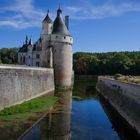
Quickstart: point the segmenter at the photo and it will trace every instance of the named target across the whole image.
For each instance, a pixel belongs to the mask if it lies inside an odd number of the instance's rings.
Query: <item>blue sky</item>
[[[26,35],[33,38],[33,43],[39,38],[41,31],[41,22],[46,14],[49,7],[51,16],[54,21],[59,3],[61,4],[61,8],[63,11],[63,16],[68,15],[70,16],[70,31],[74,38],[74,44],[73,49],[75,53],[77,51],[94,52],[123,51],[140,51],[140,0],[0,0],[0,48],[5,47],[17,47],[22,45]]]

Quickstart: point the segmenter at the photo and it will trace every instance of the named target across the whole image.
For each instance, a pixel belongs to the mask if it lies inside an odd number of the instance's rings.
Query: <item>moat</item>
[[[96,79],[92,80],[75,80],[75,83],[73,91],[60,91],[55,93],[55,96],[57,96],[59,100],[58,102],[59,102],[55,109],[54,113],[49,113],[35,125],[26,133],[22,135],[24,133],[18,134],[19,139],[24,140],[70,140],[68,139],[75,140],[130,140],[133,138],[137,139],[139,136],[135,137],[133,132],[120,116],[115,111],[109,104],[104,101],[104,100],[96,90]],[[10,140],[15,139],[16,132],[16,130],[14,135],[14,130],[13,130],[13,134],[8,136],[12,139]],[[6,127],[5,135],[6,135],[10,134],[7,128]],[[20,130],[20,126],[19,127],[15,128]],[[11,131],[13,129],[8,129]],[[3,139],[5,139],[4,136]],[[11,137],[13,136],[14,138]]]
[[[108,104],[106,104],[102,98],[98,96],[97,92],[95,88],[96,82],[96,80],[76,80],[75,83],[73,93],[72,91],[60,92],[55,93],[57,94],[55,95],[59,97],[59,104],[56,112],[48,115],[43,119],[25,135],[22,139],[23,140],[32,140],[30,139],[39,140],[45,140],[49,139],[54,140],[70,140],[68,139],[77,140],[121,140],[119,139],[127,140],[132,139],[133,135],[130,134],[131,130],[130,128],[129,130],[127,125],[123,124],[123,120],[121,120],[117,114],[110,108]],[[72,97],[72,93],[73,95],[73,100]],[[112,116],[111,114],[113,114],[113,118]]]

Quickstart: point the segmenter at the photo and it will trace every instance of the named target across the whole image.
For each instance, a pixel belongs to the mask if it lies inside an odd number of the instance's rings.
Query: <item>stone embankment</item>
[[[54,76],[53,69],[40,68],[36,67],[26,67],[2,65],[0,65],[0,110],[6,107],[8,107],[12,105],[18,104],[31,99],[45,94],[50,92],[54,90]]]
[[[124,119],[140,134],[140,85],[128,83],[123,82],[119,81],[106,77],[102,77],[101,75],[98,79],[97,87],[96,87],[99,93],[111,104]]]

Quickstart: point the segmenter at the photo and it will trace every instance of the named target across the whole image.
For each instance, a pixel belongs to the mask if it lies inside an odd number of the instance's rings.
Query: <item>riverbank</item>
[[[1,111],[0,112],[0,120],[10,120],[21,119],[25,119],[30,117],[34,115],[34,113],[43,112],[41,111],[49,110],[53,107],[57,100],[57,97],[53,96],[50,96],[46,97],[41,97],[33,99],[29,101],[27,101],[21,104],[13,106],[6,108]]]
[[[117,111],[133,128],[134,129],[140,134],[140,120],[139,122],[140,114],[140,85],[127,83],[120,81],[108,78],[109,77],[100,77],[99,76],[97,85],[96,87],[98,91]]]
[[[19,105],[16,105],[5,109],[1,111],[0,112],[0,133],[1,131],[0,139],[8,139],[13,140],[17,139],[20,135],[25,133],[27,130],[32,128],[36,123],[38,121],[49,113],[52,112],[54,107],[58,100],[58,98],[54,96],[50,95],[53,93],[50,93],[49,97],[48,94],[25,102]]]

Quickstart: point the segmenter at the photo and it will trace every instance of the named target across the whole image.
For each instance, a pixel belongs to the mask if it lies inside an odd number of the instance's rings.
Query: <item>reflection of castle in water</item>
[[[40,122],[41,139],[42,140],[70,140],[71,138],[71,130],[70,126],[71,118],[71,111],[72,95],[72,91],[67,91],[63,92],[57,92],[56,95],[59,99],[59,103],[57,112],[55,113],[50,114]]]

